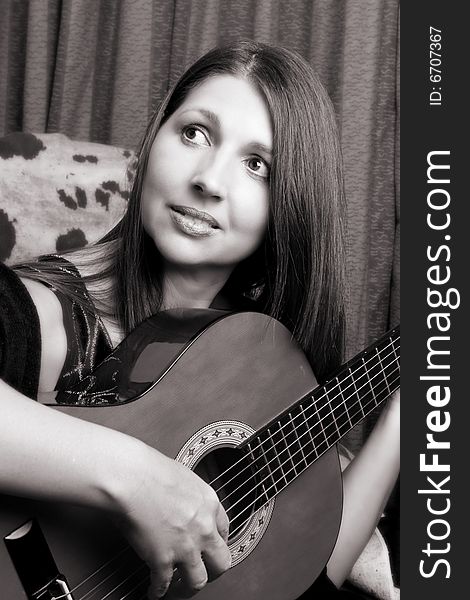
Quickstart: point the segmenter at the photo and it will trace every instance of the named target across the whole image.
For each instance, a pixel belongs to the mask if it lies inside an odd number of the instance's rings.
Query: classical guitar
[[[337,537],[342,511],[341,477],[336,442],[399,387],[399,329],[393,330],[343,366],[325,385],[319,387],[307,360],[287,329],[277,321],[260,313],[226,313],[198,310],[194,311],[165,311],[151,318],[134,330],[96,370],[67,395],[41,399],[57,410],[131,434],[200,473],[216,490],[230,518],[229,546],[232,554],[232,568],[197,594],[199,599],[290,600],[298,597],[314,581],[327,562]],[[105,516],[85,508],[0,496],[0,565],[3,598],[45,600],[144,599],[148,583],[148,570]]]

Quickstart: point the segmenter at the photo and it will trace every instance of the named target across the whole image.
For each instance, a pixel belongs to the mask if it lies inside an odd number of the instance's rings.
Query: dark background
[[[402,3],[401,44],[402,70],[401,81],[402,133],[401,160],[403,229],[402,248],[402,421],[401,515],[402,521],[402,548],[401,583],[403,600],[418,598],[434,599],[466,597],[467,593],[468,519],[466,509],[468,502],[465,494],[468,450],[466,426],[469,402],[464,380],[467,357],[466,339],[468,330],[468,171],[468,134],[469,130],[468,105],[464,90],[467,83],[467,25],[460,3]],[[451,400],[447,408],[451,414],[451,427],[441,438],[452,442],[450,451],[440,451],[440,462],[451,462],[451,511],[443,517],[452,525],[448,540],[436,543],[429,539],[426,530],[428,524],[434,517],[426,510],[426,496],[419,496],[416,490],[430,487],[426,482],[426,474],[419,472],[419,454],[425,451],[427,427],[426,416],[430,408],[426,401],[426,391],[430,383],[419,382],[419,375],[426,375],[427,338],[432,335],[426,326],[426,317],[431,311],[426,303],[427,273],[426,246],[430,244],[437,247],[446,233],[451,234],[451,280],[448,286],[458,288],[461,294],[461,306],[455,310],[449,310],[452,321],[450,348]],[[427,153],[434,150],[450,150],[450,186],[443,186],[451,192],[451,226],[447,232],[434,232],[426,226],[427,198],[430,187],[426,182]],[[442,84],[443,98],[442,108],[427,106],[431,84],[429,80],[429,25],[442,29]],[[438,568],[434,577],[426,579],[419,575],[419,561],[427,557],[421,552],[429,540],[434,547],[441,547],[450,541],[451,547],[449,555],[433,555],[449,560],[451,567],[451,579],[445,579],[445,568]],[[435,473],[435,482],[448,475]],[[432,563],[427,559],[427,571]]]

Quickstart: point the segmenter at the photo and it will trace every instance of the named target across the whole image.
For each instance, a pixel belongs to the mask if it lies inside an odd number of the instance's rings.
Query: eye
[[[269,170],[270,172],[269,166],[264,159],[258,156],[254,156],[247,159],[246,164],[248,168],[252,173],[261,178],[266,179],[269,177]]]
[[[182,128],[182,136],[184,140],[190,143],[195,145],[206,146],[210,145],[208,134],[206,130],[200,126],[196,125],[189,125]]]

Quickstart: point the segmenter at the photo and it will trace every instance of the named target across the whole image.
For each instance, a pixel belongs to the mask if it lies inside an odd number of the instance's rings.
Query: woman
[[[55,257],[15,269],[23,284],[9,270],[2,273],[10,302],[2,315],[7,327],[39,320],[41,335],[25,341],[28,367],[18,358],[8,335],[0,349],[1,398],[3,405],[2,437],[5,449],[0,488],[7,493],[78,503],[116,513],[130,542],[152,568],[151,597],[161,597],[168,591],[176,565],[180,577],[169,588],[174,595],[190,596],[229,567],[228,519],[214,491],[188,469],[131,437],[56,412],[27,398],[57,389],[66,391],[82,378],[141,321],[163,308],[250,307],[279,319],[290,328],[307,355],[320,382],[342,362],[345,288],[343,223],[344,201],[340,151],[333,110],[327,95],[309,67],[294,53],[260,44],[245,42],[208,52],[183,75],[150,122],[141,147],[128,210],[121,222],[95,246],[66,256],[68,261]],[[345,472],[343,519],[339,538],[328,564],[328,580],[324,573],[313,587],[320,597],[340,593],[331,582],[340,586],[370,536],[394,482],[398,468],[398,399],[391,400],[359,456]]]

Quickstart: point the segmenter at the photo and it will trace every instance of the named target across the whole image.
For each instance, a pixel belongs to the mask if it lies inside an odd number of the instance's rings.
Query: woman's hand
[[[2,444],[0,492],[30,498],[77,504],[105,511],[116,516],[123,533],[151,569],[151,599],[162,597],[173,577],[174,569],[178,570],[170,589],[181,598],[193,595],[210,579],[215,578],[230,567],[230,555],[226,542],[228,535],[228,519],[213,489],[186,467],[130,436],[62,413],[30,400],[0,380],[0,437]]]
[[[122,531],[142,559],[146,561],[151,571],[151,585],[149,594],[151,598],[163,597],[171,584],[171,593],[181,597],[190,597],[205,586],[208,580],[215,579],[230,567],[231,558],[227,544],[229,524],[226,514],[214,490],[189,469],[146,445],[138,442],[135,446],[135,453],[125,461],[127,467],[120,469],[120,480],[117,487],[112,493],[117,501],[118,520]],[[172,584],[175,567],[179,571]]]

